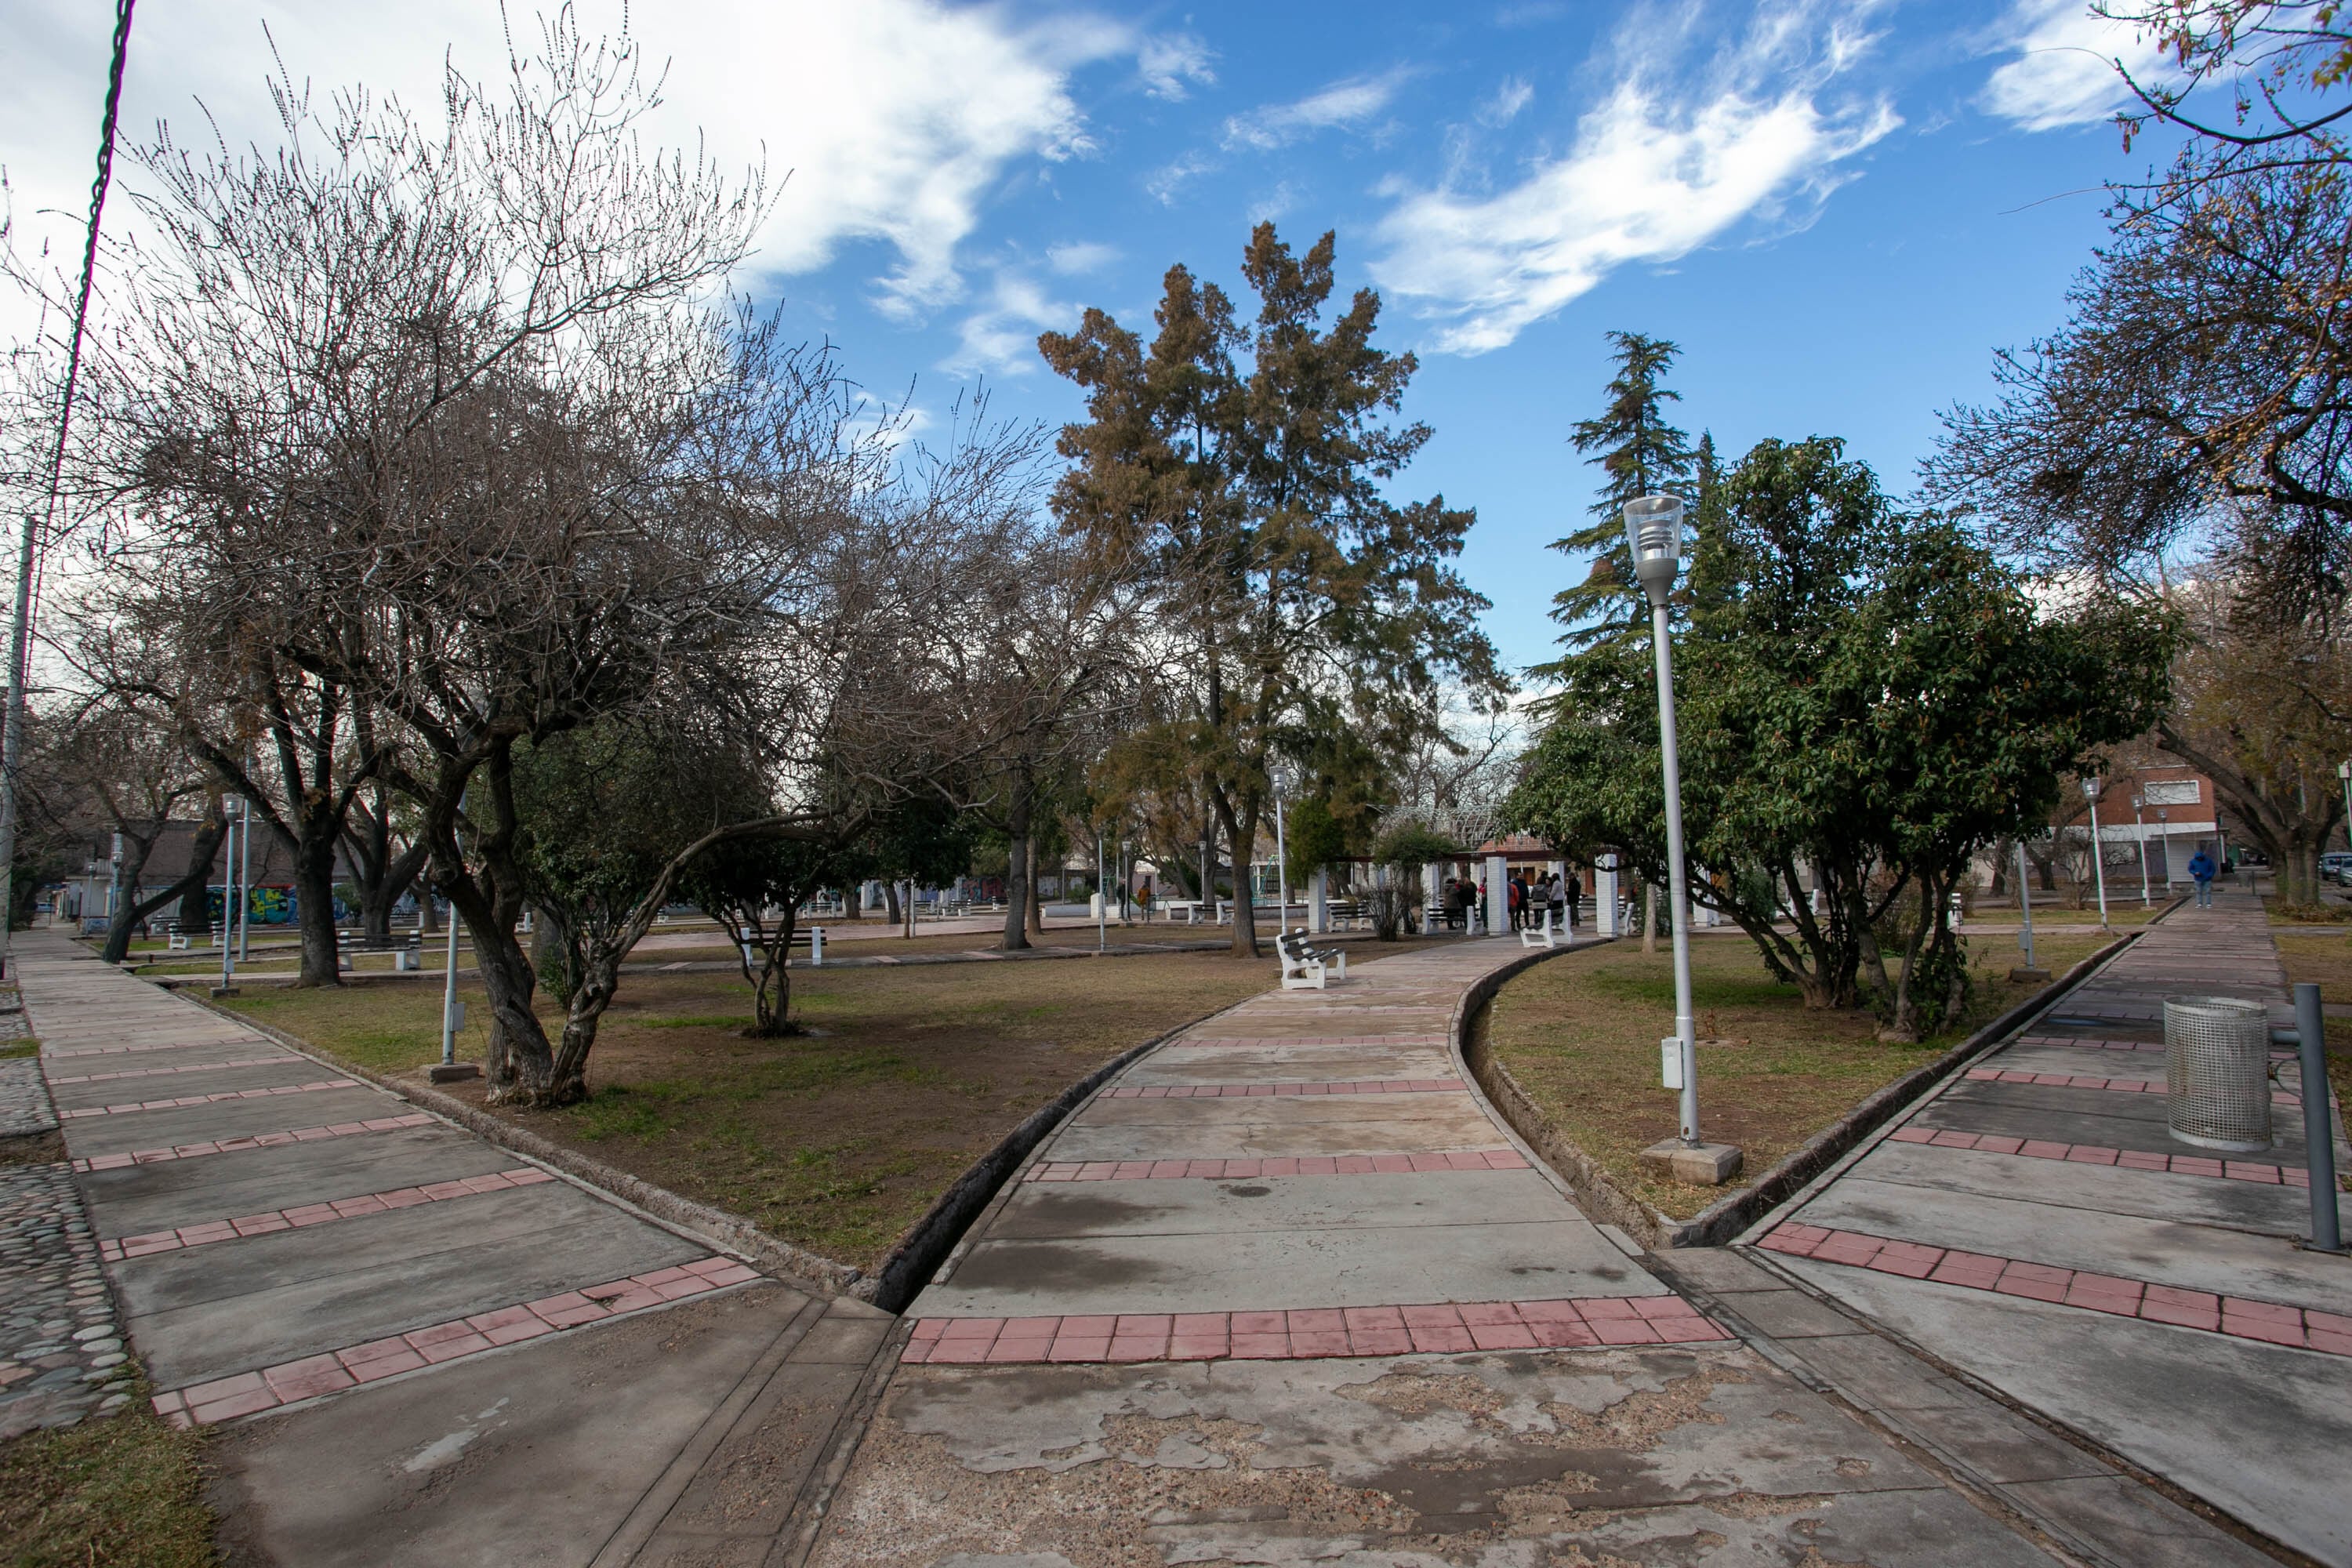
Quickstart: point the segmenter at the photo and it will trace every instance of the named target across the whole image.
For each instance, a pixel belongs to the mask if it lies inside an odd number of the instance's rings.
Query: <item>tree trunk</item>
[[[341,827],[340,820],[320,820],[324,814],[314,811],[299,817],[302,837],[295,845],[293,872],[300,943],[300,970],[295,984],[299,988],[340,985],[338,936],[333,897],[334,850]]]
[[[884,882],[887,918],[894,927],[902,924],[902,916],[897,879],[890,879]]]
[[[156,910],[175,900],[184,901],[183,930],[187,929],[184,906],[190,898],[202,899],[208,884],[210,869],[226,831],[226,818],[216,814],[207,818],[192,837],[187,868],[181,879],[157,894],[135,902],[127,897],[118,897],[115,914],[100,955],[106,963],[121,963],[128,955],[128,946],[137,927]],[[137,862],[124,865],[131,888],[136,888],[137,876],[152,855],[153,839],[142,842]]]
[[[778,930],[761,950],[761,971],[753,980],[755,1006],[753,1036],[765,1038],[782,1037],[794,1032],[789,1021],[790,984],[788,966],[796,925],[797,898],[786,900]]]
[[[1258,797],[1244,794],[1238,815],[1219,790],[1215,808],[1225,830],[1233,875],[1233,928],[1230,952],[1234,957],[1255,960],[1262,956],[1255,924],[1254,890],[1249,884],[1248,873],[1262,803]]]
[[[1643,889],[1643,921],[1642,951],[1647,955],[1656,952],[1659,923],[1658,889],[1655,885],[1644,883]]]
[[[1039,845],[1033,830],[1026,846],[1025,868],[1027,929],[1030,934],[1043,938],[1044,929],[1039,869]]]
[[[1025,777],[1014,780],[1013,801],[1008,817],[1007,908],[1001,950],[1009,952],[1029,949],[1026,901],[1032,807],[1029,785]]]

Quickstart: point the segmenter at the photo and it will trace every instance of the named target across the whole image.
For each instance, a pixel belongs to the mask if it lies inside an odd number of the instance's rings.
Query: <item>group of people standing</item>
[[[1524,869],[1511,873],[1507,884],[1509,927],[1513,931],[1541,927],[1548,910],[1553,930],[1574,931],[1583,889],[1576,873],[1549,872],[1536,876]],[[1468,927],[1475,919],[1474,911],[1485,902],[1485,886],[1472,878],[1447,879],[1442,900],[1448,926]]]

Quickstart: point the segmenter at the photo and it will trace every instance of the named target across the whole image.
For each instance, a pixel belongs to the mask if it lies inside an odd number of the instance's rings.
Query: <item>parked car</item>
[[[2321,879],[2343,883],[2352,883],[2352,852],[2330,852],[2320,856],[2318,866]]]

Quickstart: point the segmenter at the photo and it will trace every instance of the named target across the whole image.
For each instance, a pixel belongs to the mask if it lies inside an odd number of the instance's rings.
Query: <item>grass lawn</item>
[[[2273,921],[2273,932],[2290,984],[2311,982],[2321,985],[2324,1002],[2352,1004],[2352,930],[2331,924],[2291,924]],[[2329,1077],[2340,1106],[2352,1105],[2352,1018],[2332,1017],[2326,1020]],[[2338,1173],[2341,1183],[2352,1187],[2352,1172]]]
[[[751,1040],[751,990],[737,974],[630,974],[604,1021],[591,1066],[592,1100],[557,1112],[512,1112],[517,1123],[688,1197],[749,1217],[774,1235],[845,1263],[868,1268],[971,1163],[1070,1083],[1124,1049],[1270,987],[1277,977],[1273,959],[1242,964],[1221,953],[1169,953],[1092,961],[1017,962],[793,972],[793,1016],[814,1032],[784,1040]],[[383,1073],[410,1073],[437,1059],[439,987],[370,983],[331,991],[252,990],[228,1005],[313,1043],[324,1052]],[[480,988],[461,980],[460,995],[471,998],[459,1057],[480,1059],[488,1016]],[[1419,946],[1360,940],[1347,944],[1367,961]]]
[[[196,1568],[217,1562],[213,1538],[214,1520],[202,1497],[201,1436],[165,1426],[142,1396],[112,1416],[97,1417],[61,1430],[30,1432],[0,1446],[0,1563],[8,1568],[73,1568],[112,1563],[131,1568]]]
[[[1735,933],[1701,937],[1692,948],[1702,1131],[1709,1139],[1738,1144],[1745,1154],[1742,1183],[1714,1190],[1653,1178],[1638,1166],[1637,1152],[1677,1131],[1677,1096],[1659,1086],[1660,1039],[1673,1029],[1674,985],[1669,943],[1645,956],[1635,940],[1541,964],[1505,984],[1482,1022],[1496,1055],[1559,1130],[1603,1167],[1621,1187],[1675,1218],[1686,1218],[1767,1171],[1870,1093],[1922,1065],[2037,988],[2008,981],[2006,972],[2021,959],[2008,934],[1975,937],[1969,943],[1977,971],[1970,1016],[1966,1025],[1916,1046],[1880,1044],[1867,1011],[1807,1012],[1795,987],[1770,980],[1751,941]],[[2113,939],[2096,931],[2095,925],[2036,934],[2042,966],[2059,973]]]

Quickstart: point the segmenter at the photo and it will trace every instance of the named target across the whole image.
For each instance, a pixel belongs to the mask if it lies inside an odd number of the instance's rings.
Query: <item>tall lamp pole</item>
[[[2159,824],[2159,838],[2167,857],[2167,879],[2168,898],[2172,897],[2171,890],[2175,879],[2168,829],[2168,807],[2159,806],[2158,810]]]
[[[2337,769],[2339,779],[2342,784],[2347,811],[2347,847],[2352,847],[2352,760],[2339,763]]]
[[[1704,1144],[1700,1134],[1689,941],[1689,921],[1671,646],[1669,596],[1679,569],[1684,531],[1684,503],[1672,495],[1647,495],[1625,503],[1623,516],[1634,572],[1650,602],[1659,706],[1675,994],[1675,1036],[1662,1043],[1662,1067],[1667,1086],[1679,1089],[1679,1158],[1670,1150],[1656,1156],[1675,1176],[1717,1185],[1738,1171],[1738,1151]]]
[[[2135,815],[2136,837],[2138,848],[2144,908],[2152,908],[2144,817],[2145,794],[2136,792],[2132,797]]]
[[[2084,776],[2082,782],[2083,788],[2089,804],[2091,843],[2097,889],[2101,930],[2108,929],[2109,921],[2107,901],[2104,878],[2104,849],[2096,811],[2097,803],[2102,786],[2098,774]]]
[[[1287,906],[1286,854],[1284,826],[1285,805],[1280,780],[1276,779],[1273,789],[1276,822],[1279,910],[1277,921],[1277,934],[1286,931]]]

